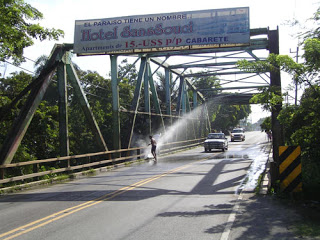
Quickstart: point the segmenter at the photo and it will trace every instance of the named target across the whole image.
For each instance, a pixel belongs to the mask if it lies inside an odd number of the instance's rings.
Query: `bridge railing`
[[[69,174],[79,172],[90,169],[105,166],[112,166],[129,162],[136,161],[142,158],[144,159],[146,155],[147,147],[135,147],[137,148],[123,149],[92,153],[77,155],[61,157],[23,162],[0,165],[0,184],[3,185],[8,183],[21,182],[25,183],[34,181],[41,177],[48,175],[51,176],[63,173]],[[170,153],[187,148],[194,147],[202,144],[205,138],[198,138],[200,139],[195,139],[183,141],[167,143],[161,146],[161,155]],[[6,177],[6,171],[9,171],[10,169],[14,169],[22,174],[13,176]],[[23,167],[32,166],[32,173],[27,174],[23,174]],[[55,168],[48,170],[41,171],[41,166],[49,166],[54,164]]]

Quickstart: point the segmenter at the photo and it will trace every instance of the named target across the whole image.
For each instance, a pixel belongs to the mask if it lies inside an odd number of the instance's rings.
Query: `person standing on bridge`
[[[267,138],[268,138],[268,142],[272,141],[272,131],[270,130],[266,130]]]
[[[151,152],[155,160],[155,162],[157,161],[156,152],[156,144],[157,144],[155,140],[152,136],[149,136],[150,140],[150,143],[147,145],[151,145]]]

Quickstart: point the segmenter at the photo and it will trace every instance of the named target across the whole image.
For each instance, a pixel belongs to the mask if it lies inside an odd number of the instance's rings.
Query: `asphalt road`
[[[46,239],[50,240],[59,239],[79,240],[84,239],[137,239],[141,240],[174,239],[216,239],[223,240],[230,239],[235,233],[238,237],[241,231],[233,232],[233,225],[237,216],[244,193],[251,193],[255,187],[258,176],[264,168],[268,156],[269,146],[264,133],[256,132],[246,132],[246,142],[229,142],[229,150],[223,153],[219,151],[206,152],[200,147],[166,156],[160,156],[156,165],[152,160],[143,163],[117,169],[91,177],[77,180],[40,189],[17,193],[0,198],[0,239]]]

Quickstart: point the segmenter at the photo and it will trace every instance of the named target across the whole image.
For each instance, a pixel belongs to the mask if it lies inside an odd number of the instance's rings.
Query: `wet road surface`
[[[32,190],[7,196],[0,198],[0,239],[133,239],[230,239],[233,224],[239,209],[243,192],[252,192],[256,184],[257,178],[263,170],[268,156],[270,145],[267,141],[264,133],[256,132],[246,132],[246,142],[229,142],[229,150],[225,152],[216,151],[204,152],[204,148],[200,147],[166,156],[159,156],[157,165],[151,160],[144,163],[121,168],[91,177],[49,187],[44,189]]]

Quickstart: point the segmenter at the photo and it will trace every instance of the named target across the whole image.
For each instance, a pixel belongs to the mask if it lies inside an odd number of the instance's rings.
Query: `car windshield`
[[[224,134],[209,134],[208,139],[223,139],[224,138]]]
[[[240,129],[235,129],[231,132],[234,133],[242,133],[244,131]]]

